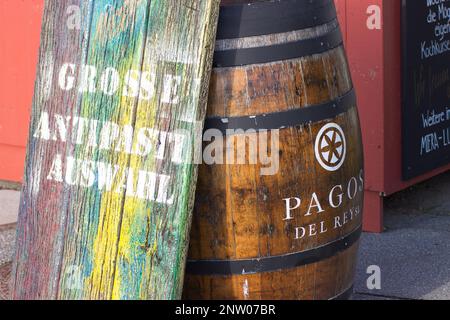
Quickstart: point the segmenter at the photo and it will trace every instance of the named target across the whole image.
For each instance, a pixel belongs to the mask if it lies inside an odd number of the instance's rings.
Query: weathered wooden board
[[[181,295],[196,176],[194,139],[201,130],[206,111],[206,102],[220,0],[78,0],[48,1],[45,5],[38,73],[33,106],[24,183],[21,202],[13,276],[12,297],[16,299],[178,299]]]
[[[214,137],[214,145],[205,143],[205,154],[214,149],[214,158],[218,159],[215,145],[226,150],[219,161],[200,167],[184,294],[186,299],[273,299],[304,300],[345,298],[351,293],[356,267],[358,243],[361,232],[364,187],[363,150],[356,100],[333,0],[285,0],[281,1],[227,0],[221,10],[213,74],[211,80],[206,133],[216,130],[223,134]]]

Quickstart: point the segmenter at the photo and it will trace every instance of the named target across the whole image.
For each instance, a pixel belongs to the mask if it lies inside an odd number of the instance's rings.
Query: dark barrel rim
[[[205,122],[205,130],[214,129],[220,130],[225,135],[234,133],[238,130],[253,130],[257,131],[266,130],[274,130],[284,128],[294,127],[310,123],[334,118],[337,116],[346,112],[352,108],[356,107],[356,95],[353,89],[342,96],[322,104],[299,107],[295,109],[253,116],[231,117],[208,117]]]
[[[319,54],[336,48],[342,45],[343,41],[340,27],[336,27],[335,29],[321,36],[297,41],[261,47],[247,48],[216,51],[214,54],[213,68],[218,68],[233,67],[281,61]]]
[[[279,271],[298,267],[314,263],[333,257],[338,253],[346,250],[359,241],[362,231],[362,226],[359,227],[346,236],[335,241],[313,249],[291,254],[284,255],[241,260],[187,260],[186,273],[192,275],[219,275],[223,276],[236,275],[256,274],[258,273]]]
[[[247,3],[221,6],[219,18],[217,40],[256,36],[293,31],[312,27],[327,23],[335,19],[337,15],[335,6],[333,0],[279,0],[274,1]]]

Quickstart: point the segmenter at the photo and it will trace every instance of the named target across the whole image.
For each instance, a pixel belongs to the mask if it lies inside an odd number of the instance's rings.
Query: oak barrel
[[[197,192],[183,297],[189,299],[297,299],[302,300],[347,298],[351,294],[362,221],[364,180],[362,142],[355,96],[333,0],[236,1],[222,1],[205,132],[209,137],[222,132],[223,138],[209,139],[225,146],[225,162],[201,165]],[[205,142],[204,155],[212,147]],[[268,151],[265,158],[259,153],[264,148]],[[251,147],[255,141],[259,144],[257,150]],[[236,160],[243,152],[247,152],[240,161]]]

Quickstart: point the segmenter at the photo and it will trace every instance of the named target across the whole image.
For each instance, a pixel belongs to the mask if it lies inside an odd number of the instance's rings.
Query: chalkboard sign
[[[450,163],[450,0],[403,0],[402,10],[403,40],[403,177],[406,180],[413,178]]]

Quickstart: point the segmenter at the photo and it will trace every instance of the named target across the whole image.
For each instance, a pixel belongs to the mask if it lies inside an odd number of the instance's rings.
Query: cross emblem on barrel
[[[325,170],[330,171],[337,171],[343,164],[345,160],[346,154],[346,142],[345,135],[341,127],[335,123],[331,123],[324,126],[319,132],[316,139],[315,148],[315,152],[316,158],[319,163]]]

